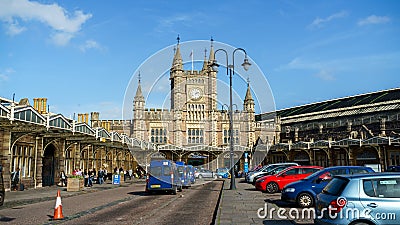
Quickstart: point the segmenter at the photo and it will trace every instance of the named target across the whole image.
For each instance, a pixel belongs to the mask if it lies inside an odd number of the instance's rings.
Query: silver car
[[[316,204],[316,216],[315,224],[331,225],[335,224],[340,225],[373,225],[396,224],[400,224],[400,213],[399,209],[400,197],[400,173],[377,173],[350,175],[342,175],[334,177],[317,197]]]
[[[217,178],[217,174],[210,170],[204,169],[198,169],[195,173],[195,178],[201,179],[204,178],[215,178],[215,179]]]

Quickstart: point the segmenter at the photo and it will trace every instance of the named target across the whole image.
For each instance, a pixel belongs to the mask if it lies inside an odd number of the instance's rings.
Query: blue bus
[[[190,172],[188,167],[185,163],[181,161],[177,161],[176,163],[178,171],[180,177],[182,182],[182,186],[185,188],[187,188],[191,186],[190,176]]]
[[[153,192],[158,192],[165,191],[173,193],[171,194],[176,194],[178,190],[182,192],[182,182],[175,163],[170,160],[152,160],[150,164],[149,172],[146,181],[146,192],[152,193]]]
[[[188,167],[189,173],[189,179],[192,185],[193,184],[196,182],[196,181],[194,173],[195,173],[195,168],[191,165],[186,166]]]

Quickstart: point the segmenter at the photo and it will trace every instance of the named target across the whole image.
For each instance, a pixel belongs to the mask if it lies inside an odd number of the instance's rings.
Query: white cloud
[[[180,29],[179,26],[191,27],[195,27],[198,25],[203,23],[204,21],[205,16],[201,13],[195,13],[179,14],[168,17],[163,17],[159,19],[158,20],[158,24],[155,29],[156,32],[158,32],[162,33],[168,31],[166,32],[179,33],[179,32],[175,31]]]
[[[307,27],[312,28],[319,28],[323,27],[326,23],[332,21],[332,20],[342,18],[347,16],[349,14],[345,11],[341,11],[341,12],[336,13],[329,16],[325,18],[320,18],[318,17]]]
[[[331,81],[336,79],[334,77],[332,71],[324,69],[320,70],[317,74],[314,75],[317,77],[323,79],[321,80]]]
[[[63,46],[67,45],[72,38],[73,38],[73,34],[69,33],[61,32],[57,32],[59,33],[55,33],[50,36],[51,41],[55,44],[59,46]]]
[[[19,25],[18,21],[14,21],[12,20],[7,23],[6,21],[6,34],[8,34],[10,36],[18,35],[19,34],[26,30],[26,28],[22,26]]]
[[[43,4],[38,2],[25,0],[0,0],[0,18],[8,27],[7,33],[10,35],[15,35],[22,32],[26,28],[18,26],[20,22],[38,21],[47,25],[57,33],[52,35],[55,44],[65,45],[74,35],[76,33],[80,31],[82,24],[93,16],[90,14],[85,14],[81,11],[77,10],[70,14],[63,8],[56,4]]]
[[[79,47],[82,52],[85,52],[90,49],[94,49],[103,50],[103,48],[100,44],[93,40],[87,40],[84,44]]]
[[[7,81],[9,78],[7,75],[3,74],[0,73],[0,81]]]
[[[371,15],[371,16],[364,18],[358,21],[358,25],[361,26],[375,24],[382,24],[390,22],[390,18],[386,16],[381,16]]]
[[[8,81],[9,79],[9,75],[15,72],[15,70],[11,68],[7,68],[4,72],[0,72],[0,81]]]

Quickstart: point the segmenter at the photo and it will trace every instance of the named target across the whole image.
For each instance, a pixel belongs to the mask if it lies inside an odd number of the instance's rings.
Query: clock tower
[[[205,51],[203,66],[201,70],[184,70],[180,50],[179,36],[175,50],[175,54],[170,72],[171,98],[171,112],[180,115],[173,118],[181,118],[180,122],[174,120],[174,128],[173,135],[175,140],[182,143],[182,145],[201,144],[212,145],[217,146],[216,129],[212,129],[212,112],[217,110],[216,76],[216,72],[210,70],[209,63],[214,59],[213,40],[211,40],[211,44],[210,55],[208,59]]]

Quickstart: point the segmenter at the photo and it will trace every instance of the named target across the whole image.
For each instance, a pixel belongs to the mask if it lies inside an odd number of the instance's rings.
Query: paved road
[[[127,201],[99,210],[95,213],[86,215],[76,219],[66,222],[65,224],[142,224],[212,224],[213,216],[222,185],[222,181],[214,181],[183,190],[176,195],[164,194],[148,195],[141,192],[134,192],[128,193],[137,196],[131,200]]]
[[[0,223],[15,224],[140,224],[176,224],[176,217],[182,218],[178,224],[210,224],[212,221],[218,198],[222,185],[221,180],[208,183],[202,184],[184,190],[176,195],[164,194],[166,195],[149,195],[144,192],[144,183],[139,183],[78,195],[73,195],[62,199],[62,205],[64,220],[56,221],[51,220],[54,214],[55,199],[48,201],[44,201],[26,205],[22,205],[6,208],[0,210]]]

